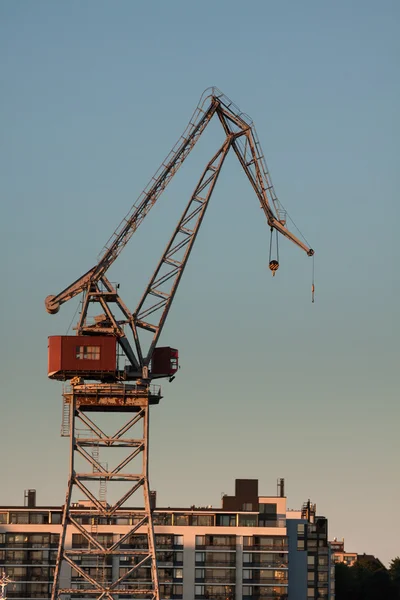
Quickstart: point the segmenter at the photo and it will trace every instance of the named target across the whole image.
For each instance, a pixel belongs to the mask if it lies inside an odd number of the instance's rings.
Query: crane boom
[[[254,125],[250,118],[242,112],[216,87],[205,91],[186,129],[140,196],[108,241],[97,264],[58,294],[48,296],[45,300],[46,310],[51,314],[57,313],[61,305],[100,281],[121,252],[183,163],[207,126],[216,113],[219,117],[226,134],[245,133],[246,143],[235,141],[232,146],[258,197],[270,226],[276,229],[310,255],[314,252],[289,231],[279,219],[280,205],[274,190]]]

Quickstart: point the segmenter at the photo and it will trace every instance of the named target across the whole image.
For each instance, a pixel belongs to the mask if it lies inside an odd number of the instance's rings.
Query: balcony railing
[[[232,560],[227,561],[225,560],[208,560],[207,557],[204,561],[196,560],[195,565],[197,566],[204,567],[204,566],[212,568],[213,567],[220,567],[235,568],[236,566],[236,557],[234,553],[232,553]]]
[[[232,570],[232,573],[228,575],[223,575],[207,576],[200,578],[196,577],[195,582],[197,583],[212,584],[216,583],[221,584],[231,584],[236,582],[236,574],[234,570]]]
[[[256,562],[252,561],[254,562],[244,562],[243,564],[244,568],[263,569],[288,569],[288,563],[283,563],[282,561],[268,562],[262,563]]]
[[[253,544],[244,543],[242,548],[246,551],[270,551],[283,552],[288,551],[288,546],[287,544],[276,546],[278,545],[270,544],[257,544],[253,543]]]
[[[269,585],[276,585],[274,586],[283,585],[287,585],[288,583],[288,578],[277,578],[273,577],[267,578],[261,578],[253,577],[248,579],[244,578],[243,579],[243,584],[246,585],[260,584]]]

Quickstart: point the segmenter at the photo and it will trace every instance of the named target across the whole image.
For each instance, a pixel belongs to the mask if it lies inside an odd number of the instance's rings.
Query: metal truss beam
[[[67,394],[70,405],[70,472],[65,504],[52,593],[52,600],[87,597],[99,600],[106,598],[113,600],[120,594],[128,595],[132,598],[148,598],[152,600],[160,600],[159,587],[148,477],[149,396],[142,391],[133,410],[138,412],[127,414],[127,421],[112,434],[107,433],[95,422],[92,412],[90,418],[85,412],[85,401],[78,387]],[[108,543],[99,532],[102,524],[126,515],[126,503],[136,494],[135,506],[143,506],[134,516],[134,522],[128,532]],[[129,548],[131,536],[139,531],[147,536],[147,549]],[[112,557],[129,556],[129,567],[124,573],[111,568]],[[69,534],[80,534],[79,548],[66,548],[67,529]],[[62,570],[71,568],[71,585],[62,588]],[[149,572],[151,580],[143,581],[138,577],[139,569],[144,566],[150,566]],[[114,482],[124,483],[124,493],[115,495]],[[102,460],[101,451],[107,451],[108,460],[118,456],[111,466]],[[77,490],[84,499],[84,503],[72,503],[72,497]],[[107,391],[107,385],[102,384],[100,389],[103,404]],[[107,502],[106,487],[108,492],[114,493],[113,502]],[[110,386],[110,394],[115,395],[115,386]],[[101,412],[103,419],[107,413]],[[121,451],[126,455],[121,458]]]

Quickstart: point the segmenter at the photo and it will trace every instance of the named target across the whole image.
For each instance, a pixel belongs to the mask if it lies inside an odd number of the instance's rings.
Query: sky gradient
[[[344,537],[348,551],[373,553],[385,561],[400,554],[399,483],[398,471],[400,410],[398,401],[399,327],[398,167],[399,161],[399,3],[395,1],[279,2],[265,1],[173,2],[3,0],[0,5],[1,95],[2,132],[0,146],[2,277],[0,367],[0,450],[3,457],[0,505],[22,503],[24,488],[37,488],[38,503],[63,503],[67,479],[67,441],[60,438],[61,385],[47,380],[47,336],[67,333],[77,307],[75,298],[53,318],[44,311],[44,297],[60,291],[95,263],[99,251],[183,131],[204,89],[215,84],[253,118],[279,198],[316,251],[316,304],[310,304],[311,260],[286,240],[280,242],[280,270],[273,280],[268,269],[269,231],[250,186],[233,155],[227,159],[160,341],[180,349],[182,367],[173,384],[164,383],[164,400],[151,414],[151,487],[157,490],[159,505],[220,505],[221,492],[232,493],[235,477],[260,479],[260,494],[275,494],[277,477],[285,477],[289,508],[297,508],[309,497],[329,520],[330,537]],[[223,135],[214,123],[206,133],[110,272],[110,280],[120,281],[123,300],[133,309],[206,162],[218,148]]]

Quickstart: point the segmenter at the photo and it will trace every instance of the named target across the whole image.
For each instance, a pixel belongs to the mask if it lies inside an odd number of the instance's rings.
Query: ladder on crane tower
[[[61,437],[69,437],[70,433],[70,403],[67,402],[65,396],[63,396],[62,413],[61,433]]]
[[[101,558],[97,555],[96,562],[96,580],[105,583],[107,579],[106,557]],[[100,468],[103,467],[108,471],[108,463],[100,463],[100,451],[99,444],[97,444],[92,447],[91,455],[95,462],[93,465],[93,473],[101,473]],[[94,505],[91,505],[90,528],[91,535],[96,539],[98,535],[99,516],[98,513],[95,509]],[[107,501],[107,483],[106,478],[101,477],[99,480],[99,493],[98,498],[102,505],[105,506]]]

